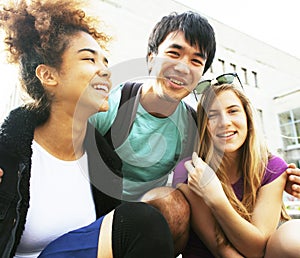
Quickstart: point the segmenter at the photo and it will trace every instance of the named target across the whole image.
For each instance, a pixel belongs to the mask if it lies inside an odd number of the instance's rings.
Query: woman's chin
[[[105,112],[109,110],[109,106],[108,101],[103,101],[99,107],[98,112]]]

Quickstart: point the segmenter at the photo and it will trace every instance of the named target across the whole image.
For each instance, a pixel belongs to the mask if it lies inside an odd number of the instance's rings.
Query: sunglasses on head
[[[242,89],[243,89],[243,86],[239,77],[237,73],[227,73],[219,76],[212,80],[206,80],[199,82],[194,90],[194,94],[197,101],[198,101],[196,94],[202,94],[204,90],[212,85],[220,85],[228,83],[230,84],[233,83],[234,79],[237,78],[239,82]]]

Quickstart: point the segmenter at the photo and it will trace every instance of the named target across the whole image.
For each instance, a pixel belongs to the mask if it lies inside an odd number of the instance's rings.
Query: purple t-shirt
[[[208,249],[191,229],[189,240],[185,249],[183,253],[183,258],[212,258],[214,257]],[[261,186],[265,185],[271,182],[281,175],[288,167],[286,162],[279,157],[273,156],[269,159],[262,182]],[[191,159],[190,157],[185,159],[178,163],[178,164],[174,170],[172,185],[174,188],[179,183],[186,183],[188,175],[187,171],[184,165],[185,162]],[[243,178],[240,178],[236,183],[232,185],[235,193],[239,200],[242,200],[243,192]]]

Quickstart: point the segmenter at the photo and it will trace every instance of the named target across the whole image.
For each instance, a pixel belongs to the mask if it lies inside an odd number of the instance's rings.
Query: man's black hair
[[[157,54],[159,46],[171,32],[178,31],[183,31],[186,39],[190,44],[192,46],[197,46],[202,53],[206,56],[206,63],[204,69],[204,74],[211,65],[215,56],[216,46],[214,30],[206,18],[195,12],[191,11],[188,11],[183,13],[179,14],[175,12],[163,17],[155,26],[149,37],[148,44],[147,56],[147,60],[151,53]]]

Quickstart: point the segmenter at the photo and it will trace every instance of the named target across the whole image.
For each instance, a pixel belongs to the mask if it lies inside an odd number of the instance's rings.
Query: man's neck
[[[142,90],[140,102],[144,109],[150,114],[154,116],[159,118],[163,118],[168,117],[174,113],[180,102],[180,101],[169,100],[166,98],[160,96],[154,92],[152,87],[148,88],[143,88]]]

